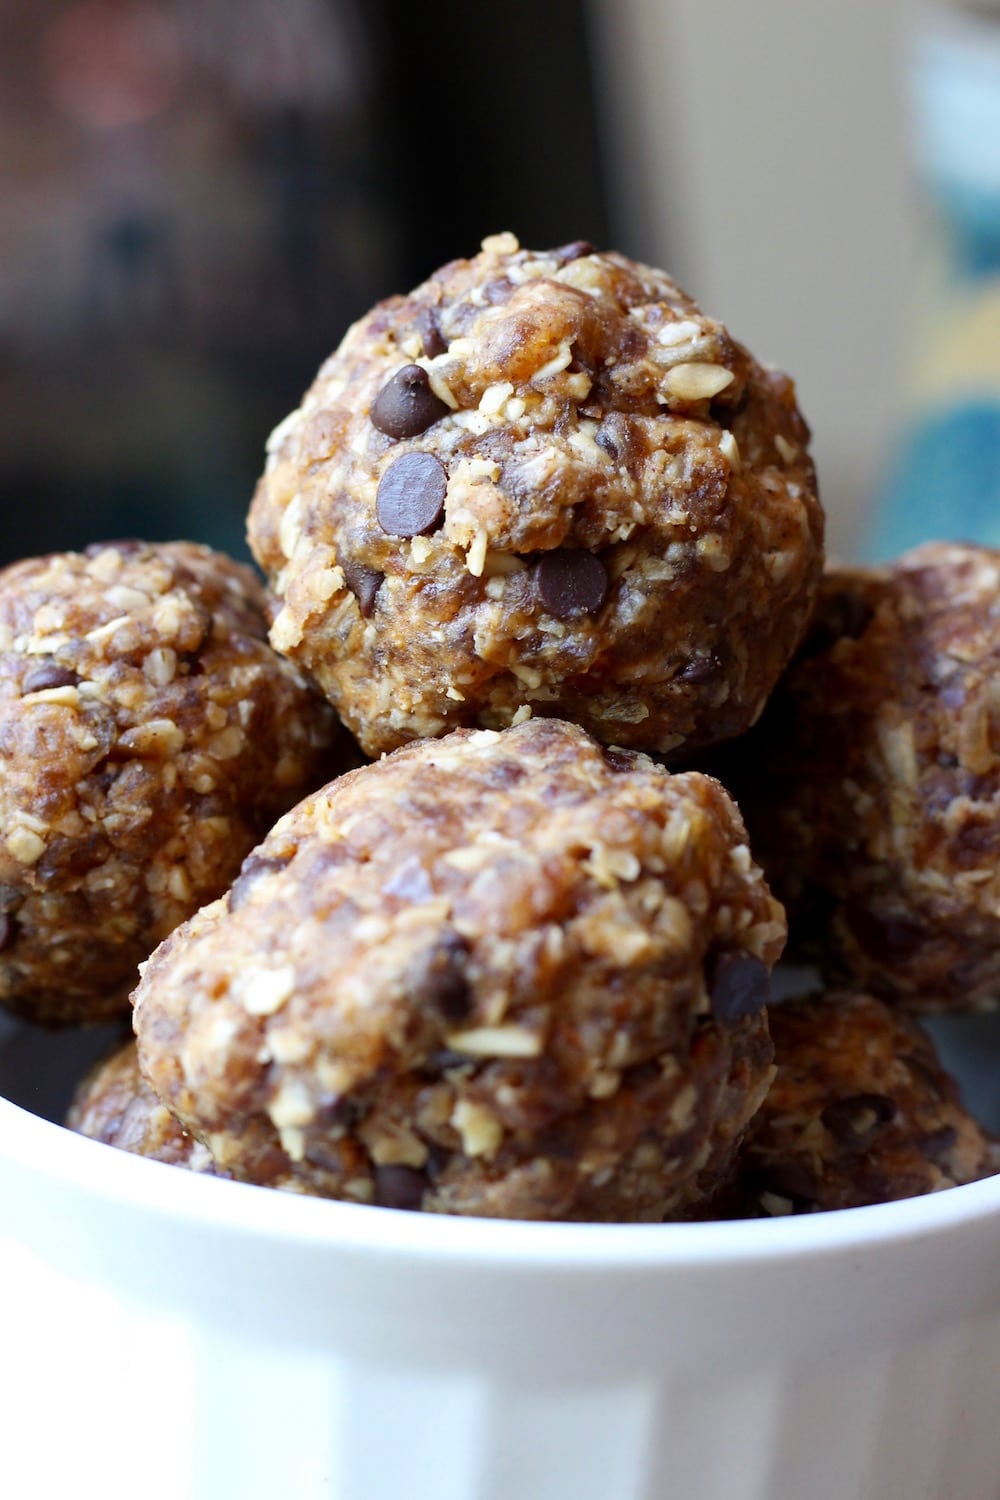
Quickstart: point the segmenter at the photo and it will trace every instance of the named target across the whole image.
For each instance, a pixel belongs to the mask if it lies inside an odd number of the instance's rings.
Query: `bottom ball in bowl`
[[[859,993],[828,993],[794,999],[773,1007],[769,1014],[777,1067],[774,1083],[747,1136],[733,1185],[715,1207],[717,1215],[779,1215],[856,1207],[912,1197],[979,1180],[1000,1170],[1000,1149],[964,1107],[956,1084],[942,1066],[931,1040],[916,1022],[873,997]]]
[[[89,1071],[76,1092],[66,1118],[68,1128],[93,1139],[140,1156],[197,1171],[217,1175],[209,1150],[188,1133],[170,1113],[142,1076],[139,1068],[136,1045],[131,1040]]]
[[[544,719],[503,732],[460,730],[440,741],[417,743],[333,783],[286,815],[251,857],[228,897],[206,908],[158,949],[133,996],[143,1072],[184,1127],[208,1146],[218,1166],[241,1180],[366,1203],[503,1218],[654,1221],[687,1214],[714,1190],[771,1080],[771,1049],[764,1012],[770,970],[785,939],[783,915],[750,857],[739,813],[718,784],[698,774],[672,776],[641,755],[604,749],[574,726]]]

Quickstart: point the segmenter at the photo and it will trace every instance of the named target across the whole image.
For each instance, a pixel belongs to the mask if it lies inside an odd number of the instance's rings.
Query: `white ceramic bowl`
[[[7,1500],[581,1500],[993,1500],[1000,1496],[1000,1178],[907,1202],[825,1215],[735,1224],[640,1226],[552,1226],[438,1218],[306,1199],[197,1176],[108,1149],[0,1099],[0,1494]],[[79,1039],[51,1038],[5,1021],[0,1029],[0,1093],[53,1113],[79,1064]],[[1000,1033],[995,1022],[972,1022],[955,1032],[974,1041],[986,1111],[1000,1112]]]

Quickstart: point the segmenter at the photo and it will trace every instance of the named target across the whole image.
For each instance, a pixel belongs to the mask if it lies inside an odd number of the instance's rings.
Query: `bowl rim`
[[[1000,1234],[1000,1174],[964,1186],[879,1205],[757,1220],[653,1224],[592,1224],[531,1222],[426,1214],[334,1201],[219,1179],[127,1153],[78,1134],[0,1097],[0,1180],[6,1163],[34,1175],[56,1190],[65,1187],[72,1201],[82,1195],[156,1218],[161,1232],[173,1221],[179,1226],[269,1242],[276,1248],[298,1246],[323,1251],[364,1251],[407,1259],[437,1259],[560,1271],[725,1266],[846,1255],[954,1233],[982,1221],[997,1220],[990,1232]]]

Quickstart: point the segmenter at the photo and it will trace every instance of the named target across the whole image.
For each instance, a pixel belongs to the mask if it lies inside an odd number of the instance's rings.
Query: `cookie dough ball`
[[[135,1041],[130,1042],[91,1071],[79,1087],[66,1119],[67,1127],[88,1137],[128,1152],[198,1172],[216,1175],[209,1150],[181,1127],[142,1077],[139,1067]]]
[[[826,577],[811,634],[757,728],[718,771],[741,802],[755,852],[789,910],[794,945],[806,956],[817,958],[831,982],[862,987],[918,1010],[995,1008],[1000,997],[1000,565],[1000,553],[973,546],[928,544],[883,570],[835,570]]]
[[[752,724],[802,635],[821,567],[822,518],[804,424],[789,379],[761,367],[663,273],[581,243],[541,254],[524,251],[508,233],[486,240],[481,255],[447,265],[407,297],[388,299],[352,328],[295,413],[272,434],[268,464],[250,513],[249,542],[281,601],[271,641],[311,673],[370,755],[458,726],[507,727],[524,709],[579,722],[603,742],[659,752],[726,739]]]
[[[410,746],[321,790],[287,815],[249,859],[228,897],[200,912],[152,955],[134,998],[143,1071],[173,1112],[235,1178],[360,1202],[451,1213],[527,1219],[650,1220],[680,1214],[715,1186],[771,1078],[765,1011],[769,971],[784,942],[784,918],[750,856],[736,809],[718,784],[697,774],[672,776],[640,755],[602,749],[581,730],[554,720],[533,720],[505,733],[466,730]]]
[[[942,1068],[929,1038],[915,1022],[868,995],[844,993],[810,997],[773,1006],[769,1013],[778,1074],[747,1136],[730,1205],[749,1215],[774,1215],[853,1207],[911,1197],[974,1181],[1000,1169],[995,1146],[962,1106],[955,1083]]]
[[[207,548],[186,544],[118,543],[16,563],[0,573],[0,1003],[41,1021],[95,1020],[125,1009],[138,964],[173,927],[228,888],[246,854],[281,813],[331,772],[333,715],[267,643],[264,592],[250,570]]]

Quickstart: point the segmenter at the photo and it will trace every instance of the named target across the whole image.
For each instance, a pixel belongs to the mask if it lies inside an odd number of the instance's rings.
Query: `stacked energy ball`
[[[52,1022],[109,1015],[131,987],[136,1039],[84,1082],[69,1123],[110,1144],[223,1177],[364,1204],[512,1218],[645,1221],[849,1206],[969,1181],[996,1169],[989,1138],[967,1114],[910,1009],[981,1007],[997,994],[992,802],[990,554],[947,548],[884,574],[823,581],[822,510],[791,381],[763,367],[661,273],[582,243],[536,255],[502,234],[358,322],[273,438],[248,525],[269,598],[244,569],[201,548],[115,545],[19,565],[0,577],[2,995],[23,1014]],[[820,957],[838,992],[768,1008],[771,972],[786,943],[786,914],[767,882],[789,903],[794,945]]]

